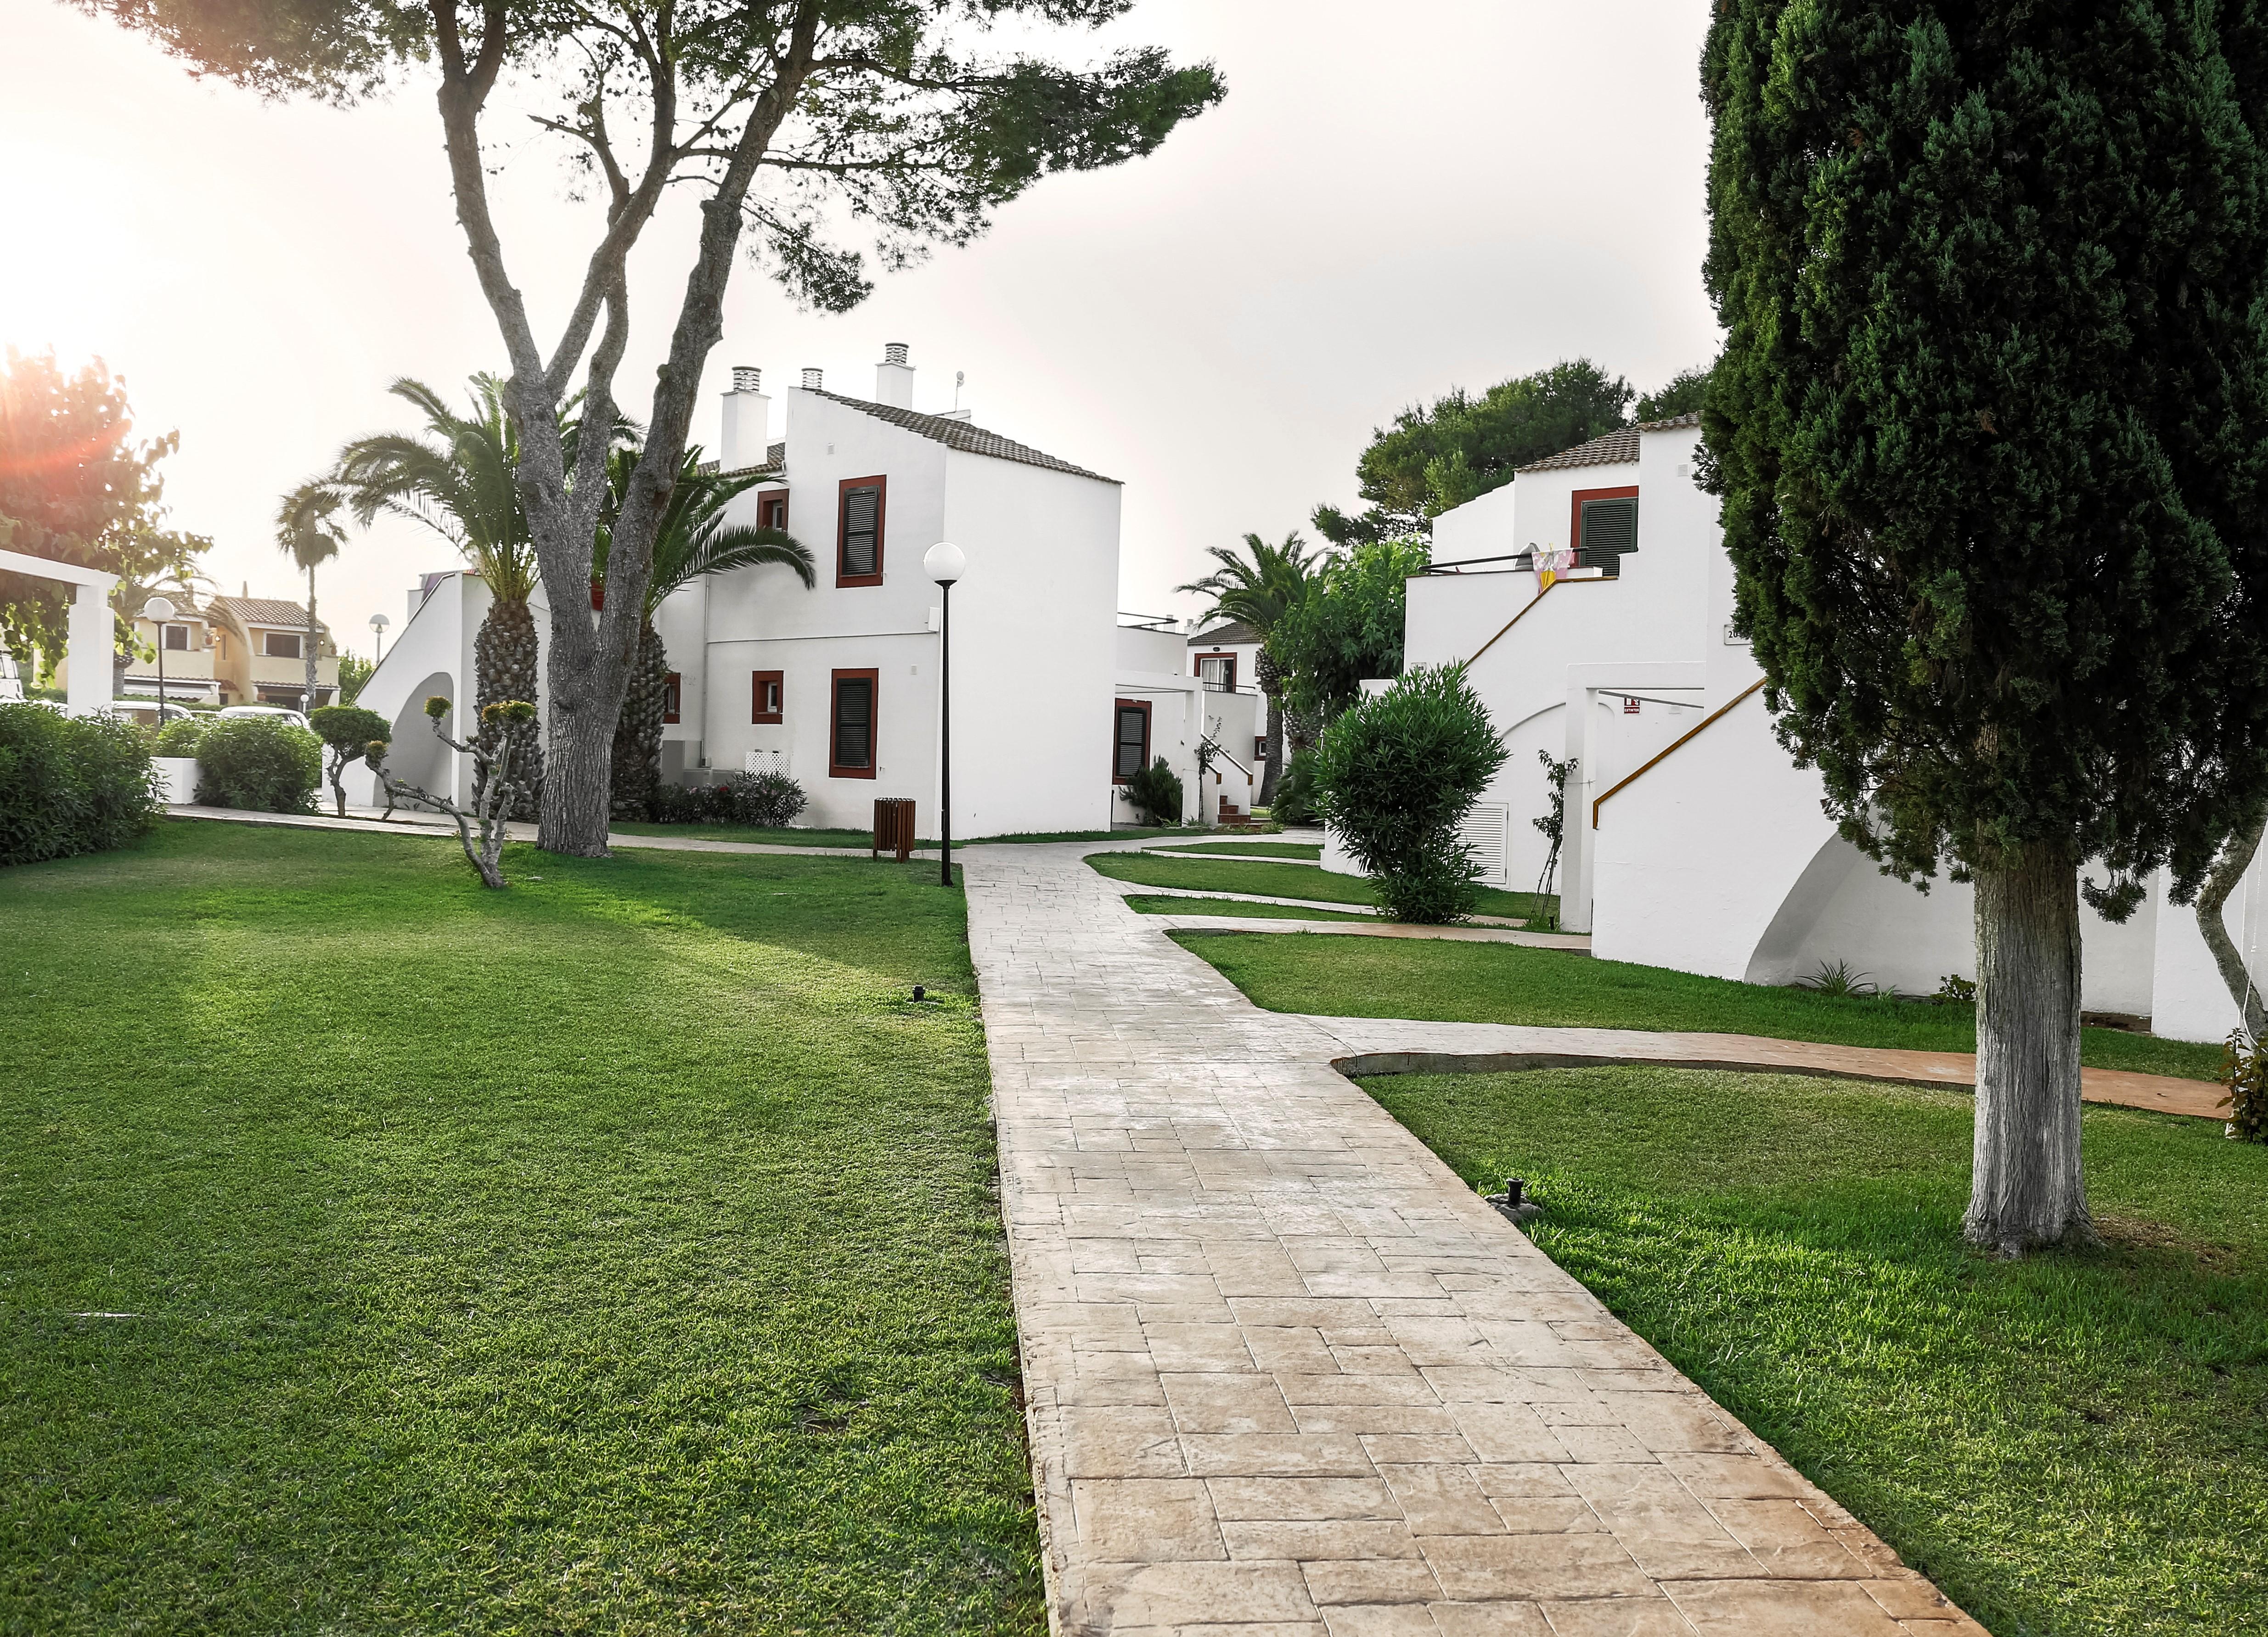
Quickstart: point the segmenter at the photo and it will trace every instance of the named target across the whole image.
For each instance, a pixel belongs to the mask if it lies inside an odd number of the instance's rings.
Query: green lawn
[[[1239,892],[1373,906],[1378,900],[1369,880],[1293,863],[1252,862],[1230,859],[1165,858],[1138,853],[1097,853],[1086,861],[1099,873],[1114,879],[1161,888]],[[1523,918],[1533,912],[1534,895],[1481,888],[1476,907],[1482,914]]]
[[[1211,852],[1249,855],[1263,858],[1319,861],[1322,850],[1320,844],[1217,841],[1175,845],[1160,850],[1167,852],[1201,854]]]
[[[1949,1093],[1799,1078],[1620,1069],[1373,1079],[1370,1092],[1472,1184],[1521,1175],[1545,1206],[1533,1239],[1668,1357],[2001,1637],[2258,1633],[2268,1622],[2268,1150],[2226,1141],[2209,1123],[2091,1106],[2083,1117],[2090,1198],[2108,1249],[2006,1265],[1968,1255],[1958,1239],[1969,1176],[1971,1103]]]
[[[591,862],[508,849],[509,891],[483,893],[453,844],[176,821],[137,850],[0,872],[7,1067],[0,1117],[0,1632],[1040,1633],[1044,1626],[981,1038],[959,896],[910,869],[838,859],[635,852]]]
[[[1326,921],[1377,921],[1380,918],[1373,915],[1257,902],[1160,895],[1127,896],[1127,905],[1140,913],[1174,915],[1204,915]]]
[[[1799,988],[1754,985],[1543,948],[1444,940],[1372,940],[1298,933],[1170,933],[1222,971],[1259,1006],[1270,1010],[1340,1015],[1745,1034],[1825,1043],[1968,1052],[1975,1050],[1974,1013],[1970,1007],[1875,999],[1837,999]],[[2090,1027],[2082,1031],[2081,1058],[2088,1065],[2207,1080],[2220,1077],[2222,1047]]]

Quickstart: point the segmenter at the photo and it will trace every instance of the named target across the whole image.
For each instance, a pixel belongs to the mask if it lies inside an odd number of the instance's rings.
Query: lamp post
[[[157,719],[158,731],[162,732],[165,726],[166,701],[164,657],[166,623],[176,617],[178,610],[171,600],[161,594],[150,598],[142,611],[143,616],[156,623],[158,631],[158,699]]]
[[[965,553],[952,542],[941,542],[928,549],[924,559],[925,573],[941,587],[940,634],[940,882],[947,888],[952,884],[950,854],[950,590],[967,567]]]
[[[390,622],[386,615],[381,612],[373,614],[369,620],[369,624],[373,632],[375,651],[373,660],[373,665],[382,659],[384,632]]]

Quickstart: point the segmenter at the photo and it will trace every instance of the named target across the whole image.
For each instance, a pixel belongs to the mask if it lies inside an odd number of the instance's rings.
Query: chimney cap
[[[885,346],[884,364],[891,365],[907,366],[909,363],[909,348],[906,343],[887,343]]]
[[[823,372],[820,367],[804,367],[801,371],[801,386],[804,390],[822,390]]]
[[[736,365],[732,368],[732,392],[761,392],[762,370],[755,366]]]

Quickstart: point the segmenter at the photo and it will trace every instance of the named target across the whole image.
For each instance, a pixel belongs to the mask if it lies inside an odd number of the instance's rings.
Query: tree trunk
[[[660,753],[668,663],[663,641],[650,623],[643,628],[638,654],[612,744],[612,815],[618,819],[644,820],[651,816],[651,804],[659,780]]]
[[[2268,1029],[2268,1014],[2264,1014],[2263,999],[2224,920],[2226,903],[2253,863],[2268,823],[2268,807],[2264,807],[2242,829],[2231,837],[2197,902],[2196,912],[2200,930],[2239,1013],[2245,1033],[2257,1044]]]
[[[307,630],[305,653],[306,681],[304,707],[310,715],[318,706],[316,689],[317,683],[318,625],[316,616],[315,568],[311,564],[308,568],[309,591]]]
[[[1977,966],[1977,1078],[1971,1198],[1963,1228],[1970,1242],[2004,1257],[2016,1257],[2037,1247],[2095,1242],[2081,1169],[2080,1029],[2081,958],[2075,859],[2065,845],[2038,844],[2014,855],[2002,869],[1977,872],[1975,925]]]
[[[472,719],[458,728],[492,756],[505,741],[511,741],[512,778],[526,792],[514,805],[508,817],[531,821],[539,815],[545,771],[540,720],[491,728],[478,715],[490,704],[509,699],[534,703],[538,697],[538,639],[534,619],[526,601],[494,601],[477,633],[475,644],[475,706]],[[489,775],[476,764],[475,796],[476,803]]]

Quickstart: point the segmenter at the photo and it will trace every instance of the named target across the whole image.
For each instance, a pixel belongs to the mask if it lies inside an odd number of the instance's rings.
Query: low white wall
[[[2152,906],[2156,913],[2156,943],[2154,972],[2154,1003],[2151,1012],[2154,1032],[2174,1038],[2205,1042],[2224,1040],[2238,1022],[2237,1009],[2199,929],[2196,907],[2176,905],[2169,900],[2170,878],[2161,871],[2153,888]],[[2264,848],[2223,910],[2223,921],[2256,983],[2268,973],[2260,946],[2268,932],[2268,848]]]
[[[194,757],[154,757],[152,763],[160,778],[164,800],[170,805],[185,805],[192,802],[198,777],[198,764]]]

